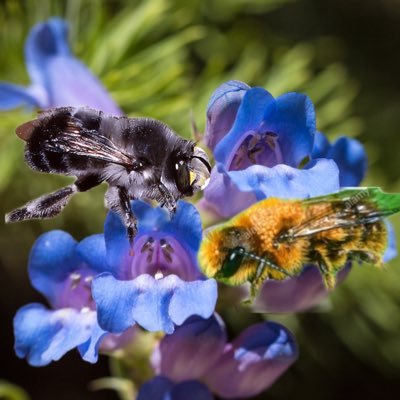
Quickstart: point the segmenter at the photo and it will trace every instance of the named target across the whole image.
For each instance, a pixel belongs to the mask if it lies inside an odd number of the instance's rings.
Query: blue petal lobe
[[[313,104],[308,96],[298,93],[288,93],[276,98],[276,104],[277,108],[275,113],[265,120],[264,129],[271,131],[278,135],[278,140],[281,150],[284,164],[294,167],[298,167],[301,162],[305,157],[310,156],[314,142],[314,137],[316,126],[316,118]]]
[[[335,192],[339,190],[339,172],[336,164],[331,160],[319,159],[309,163],[306,169],[297,169],[281,164],[271,168],[255,165],[241,171],[230,171],[226,173],[241,192],[252,192],[258,200],[268,197],[293,198],[305,198],[322,195]]]
[[[106,272],[112,272],[110,267],[107,263],[106,249],[104,235],[102,234],[96,234],[88,237],[83,240],[77,244],[76,251],[79,256],[89,265],[92,270],[99,273]]]
[[[204,140],[208,147],[213,150],[218,143],[230,130],[235,120],[242,99],[246,92],[250,87],[246,84],[239,81],[231,80],[218,87],[214,92],[211,97],[207,107],[207,123],[206,132]]]
[[[169,308],[169,314],[176,325],[180,325],[188,318],[193,315],[197,315],[205,319],[210,317],[214,311],[217,298],[217,282],[213,279],[208,279],[203,281],[195,281],[184,284],[177,287],[174,295],[171,300]]]
[[[204,192],[204,196],[200,203],[201,208],[207,209],[221,217],[228,218],[249,207],[256,202],[256,198],[253,192],[244,192],[240,191],[229,175],[228,171],[224,168],[222,164],[219,164],[213,168],[211,172],[210,182]]]
[[[271,322],[252,325],[244,331],[234,340],[214,366],[204,378],[208,387],[222,398],[247,398],[252,397],[266,389],[294,362],[298,354],[296,345],[292,334],[284,326]]]
[[[165,377],[161,376],[157,376],[152,379],[144,383],[140,388],[137,398],[137,400],[171,400],[171,397],[169,396],[169,392],[174,385],[172,381]]]
[[[123,225],[119,216],[112,211],[107,214],[104,227],[104,234],[106,250],[107,262],[116,277],[120,278],[124,278],[124,271],[121,266],[125,265],[129,256],[130,246],[127,236],[126,228]]]
[[[193,380],[191,381],[187,381],[179,383],[173,387],[170,391],[170,400],[187,400],[189,394],[190,400],[213,400],[214,398],[213,396],[206,386],[198,381]]]
[[[57,284],[62,283],[71,271],[77,268],[79,264],[79,259],[76,253],[76,247],[77,243],[73,237],[64,231],[56,230],[45,233],[37,239],[32,248],[29,259],[29,273],[32,285],[48,299],[50,303],[54,303],[57,297]]]
[[[263,89],[257,87],[248,90],[245,94],[239,108],[234,124],[229,132],[218,144],[215,149],[214,155],[216,160],[228,167],[234,156],[237,149],[248,135],[255,132],[260,128],[267,110],[273,109],[276,105],[275,100],[270,93]]]
[[[359,185],[365,175],[367,168],[367,156],[364,148],[360,142],[354,139],[345,137],[341,137],[335,142],[327,153],[326,158],[333,159],[339,167],[340,175],[340,187],[353,187]]]
[[[42,304],[30,304],[21,308],[17,313],[14,319],[15,349],[17,355],[21,358],[27,358],[29,363],[34,366],[43,366],[48,364],[52,361],[57,361],[66,353],[72,349],[87,342],[94,342],[86,347],[88,348],[93,346],[97,348],[98,344],[103,334],[99,334],[95,311],[81,312],[74,309],[61,309],[53,311],[48,310]],[[87,361],[94,362],[97,360],[97,349],[86,358]]]
[[[164,278],[157,280],[150,275],[144,274],[131,281],[118,281],[110,274],[105,273],[95,278],[92,284],[92,294],[97,307],[99,325],[107,331],[115,333],[122,332],[137,323],[149,331],[164,331],[171,334],[174,330],[174,324],[180,324],[191,315],[199,315],[207,318],[214,312],[217,294],[216,284],[205,281],[184,282],[174,275],[170,275]]]
[[[320,158],[326,158],[326,156],[331,147],[331,145],[329,141],[326,136],[322,133],[318,131],[315,133],[314,144],[311,156],[313,159]]]
[[[40,102],[30,93],[29,89],[24,87],[7,83],[1,82],[0,85],[0,110],[7,110],[15,108],[22,106],[33,107],[39,106]]]
[[[32,82],[42,85],[43,87],[47,86],[44,70],[45,66],[46,58],[58,55],[70,56],[70,52],[67,38],[68,34],[68,27],[66,22],[59,18],[51,18],[46,22],[40,23],[34,26],[30,32],[25,44],[25,56],[28,72],[31,78]]]
[[[175,382],[180,382],[193,379],[197,379],[209,371],[223,353],[226,345],[226,333],[224,324],[222,320],[218,315],[214,314],[211,318],[205,319],[195,316],[190,317],[180,326],[176,328],[174,334],[170,335],[165,335],[160,342],[159,346],[153,351],[152,362],[153,368],[157,374],[161,374],[166,376]]]

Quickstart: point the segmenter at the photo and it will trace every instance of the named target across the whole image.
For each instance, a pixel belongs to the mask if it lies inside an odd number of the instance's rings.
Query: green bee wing
[[[348,203],[349,206],[355,205],[359,203],[367,203],[373,205],[382,217],[393,214],[400,211],[400,193],[387,193],[383,191],[378,187],[360,187],[358,188],[353,188],[345,189],[336,193],[311,198],[304,200],[304,204],[313,204],[323,202],[334,202],[339,201],[343,203]]]

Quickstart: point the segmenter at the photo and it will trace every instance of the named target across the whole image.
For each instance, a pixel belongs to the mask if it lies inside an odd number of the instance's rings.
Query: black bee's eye
[[[174,170],[175,181],[178,188],[180,192],[184,194],[190,192],[191,192],[190,179],[189,170],[187,164],[184,160],[180,160],[175,163]]]
[[[227,278],[233,276],[237,271],[241,265],[245,256],[245,249],[242,247],[236,247],[229,251],[224,261],[221,269],[218,274],[222,277]]]

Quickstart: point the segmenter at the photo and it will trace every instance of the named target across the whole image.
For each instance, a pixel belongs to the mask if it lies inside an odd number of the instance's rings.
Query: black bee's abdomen
[[[88,109],[66,107],[48,111],[42,114],[37,120],[31,121],[18,128],[17,134],[27,142],[25,150],[25,159],[32,169],[50,173],[56,173],[68,175],[78,175],[80,171],[83,173],[89,168],[101,168],[105,163],[98,160],[94,160],[89,157],[90,152],[93,147],[89,141],[90,135],[95,136],[100,125],[101,121],[101,112]]]

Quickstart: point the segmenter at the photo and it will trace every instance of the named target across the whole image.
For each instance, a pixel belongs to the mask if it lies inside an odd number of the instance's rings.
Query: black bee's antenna
[[[196,123],[194,116],[193,109],[191,109],[190,112],[191,133],[192,138],[197,142],[195,143],[202,141],[204,134],[201,132],[199,130]]]

